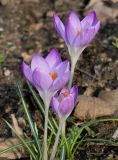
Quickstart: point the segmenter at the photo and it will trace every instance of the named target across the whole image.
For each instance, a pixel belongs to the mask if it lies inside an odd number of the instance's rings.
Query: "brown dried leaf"
[[[101,91],[98,96],[100,99],[106,101],[108,103],[110,104],[108,105],[115,106],[116,106],[117,110],[118,108],[118,89],[114,89],[116,90],[108,91]]]
[[[103,1],[104,0],[98,0],[100,1],[96,0],[91,0],[89,4],[86,9],[88,13],[89,12],[92,10],[96,11],[97,15],[100,20],[100,21],[105,23],[106,21],[117,17],[118,15],[118,2],[117,0],[113,0],[108,3],[112,2],[110,3],[112,4],[106,5],[105,4]]]
[[[74,114],[75,117],[81,119],[79,120],[92,119],[97,117],[106,116],[113,115],[114,113],[117,109],[115,106],[112,106],[108,103],[99,98],[86,96],[84,95],[80,95],[78,101],[78,103],[75,109]]]
[[[27,153],[25,151],[23,147],[19,147],[19,148],[12,150],[1,155],[0,156],[0,160],[15,159],[20,158],[27,157]],[[0,141],[0,151],[1,151],[11,146],[15,145],[19,143],[18,139],[14,138],[8,138],[10,139],[6,138],[8,139],[1,138]]]
[[[14,114],[11,114],[12,124],[13,122],[13,127],[17,133],[18,135],[22,136],[23,135],[23,131],[22,130],[19,126],[16,118]],[[14,136],[14,133],[13,134]]]

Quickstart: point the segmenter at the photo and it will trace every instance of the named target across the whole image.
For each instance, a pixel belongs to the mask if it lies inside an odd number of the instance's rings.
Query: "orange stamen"
[[[81,31],[78,31],[77,34],[80,35]]]
[[[53,72],[52,74],[51,72],[51,76],[54,81],[58,76],[58,73],[57,72]]]
[[[63,93],[64,97],[67,97],[69,95],[67,94],[69,93],[65,92]]]

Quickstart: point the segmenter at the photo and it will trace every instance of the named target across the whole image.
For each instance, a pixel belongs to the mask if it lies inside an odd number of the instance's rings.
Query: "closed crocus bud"
[[[62,62],[60,55],[56,49],[52,49],[49,54],[48,54],[46,58],[44,58],[39,54],[35,54],[32,59],[31,64],[31,66],[28,65],[23,62],[22,67],[23,72],[27,80],[29,80],[34,87],[39,91],[40,95],[45,103],[48,97],[48,99],[51,99],[52,95],[53,95],[59,90],[63,88],[68,81],[70,76],[69,63],[68,61],[64,61]]]
[[[74,86],[70,89],[66,88],[62,89],[59,95],[55,94],[57,95],[53,96],[52,100],[51,105],[55,112],[59,117],[60,118],[64,118],[66,119],[71,113],[72,112],[77,101],[78,94],[78,90],[77,86]]]
[[[53,22],[56,29],[56,30],[62,38],[63,38],[67,45],[69,52],[72,61],[77,61],[77,60],[84,49],[88,46],[95,36],[99,29],[100,25],[100,21],[97,20],[96,14],[93,10],[93,12],[90,12],[81,22],[78,16],[75,12],[71,12],[69,16],[65,25],[63,23],[60,19],[56,13],[54,13],[53,18]]]

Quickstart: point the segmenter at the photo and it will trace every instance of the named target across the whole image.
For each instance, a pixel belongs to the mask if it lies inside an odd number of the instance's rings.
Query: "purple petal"
[[[58,115],[58,111],[59,103],[58,99],[54,97],[52,97],[51,105],[57,115]]]
[[[77,47],[85,47],[91,42],[95,35],[95,29],[96,28],[92,27],[91,28],[83,30],[80,35],[75,38],[73,45]]]
[[[22,65],[22,70],[24,75],[27,80],[29,80],[33,85],[32,76],[32,72],[29,66],[23,62]]]
[[[48,64],[50,67],[50,68],[54,67],[60,63],[61,61],[61,57],[59,53],[56,49],[52,49],[48,55],[47,54],[46,60]]]
[[[65,26],[64,25],[56,13],[54,13],[53,16],[53,22],[57,32],[61,35],[61,36],[66,42],[65,33]]]
[[[97,23],[97,19],[96,14],[93,10],[93,12],[91,12],[81,21],[82,29],[86,29],[90,27],[91,26],[95,25]]]
[[[75,39],[75,37],[80,31],[81,33],[81,23],[79,19],[79,18],[76,13],[72,12],[70,13],[72,14],[70,14],[66,24],[65,30],[66,32],[66,36],[69,44],[72,44],[74,39]]]
[[[65,60],[67,61],[64,61],[57,66],[56,69],[56,70],[58,74],[58,78],[62,77],[64,73],[64,72],[69,71],[70,68],[69,61]]]
[[[78,87],[77,86],[73,86],[70,91],[70,94],[72,94],[74,98],[74,102],[76,103],[78,96]]]
[[[55,90],[59,90],[63,88],[67,83],[69,81],[70,75],[70,71],[68,71],[64,73],[63,76],[54,81],[53,86],[53,88],[51,89]]]
[[[64,87],[65,85],[68,81],[70,77],[69,62],[70,61],[65,61],[61,63],[57,66],[56,70],[58,74],[58,76],[55,80],[53,84],[53,89],[56,90],[57,89],[58,90]]]
[[[63,116],[69,116],[71,113],[74,107],[74,98],[71,96],[67,96],[69,97],[64,98],[60,104],[59,107],[59,113]]]
[[[33,73],[33,80],[36,85],[37,86],[43,90],[45,91],[48,90],[52,83],[52,79],[50,75],[42,72],[41,70],[40,72],[40,68],[39,68],[35,69],[35,71]]]
[[[45,59],[41,56],[39,54],[35,54],[32,58],[31,65],[31,70],[34,71],[37,67],[43,72],[48,73],[49,71],[49,66]]]
[[[100,27],[100,22],[99,20],[95,26],[94,25],[95,29],[95,35],[97,33]]]

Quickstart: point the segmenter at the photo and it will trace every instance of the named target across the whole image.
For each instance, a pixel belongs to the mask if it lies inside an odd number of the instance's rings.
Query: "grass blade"
[[[35,159],[36,159],[35,155],[31,149],[31,148],[19,134],[17,134],[16,130],[12,127],[10,123],[3,119],[5,122],[9,127],[16,135],[24,146],[27,150],[30,155]]]
[[[26,103],[24,99],[23,94],[18,84],[18,89],[19,93],[23,106],[24,110],[28,120],[30,127],[31,130],[36,144],[37,145],[38,153],[38,157],[42,158],[41,144],[40,143],[38,140],[38,138],[37,134],[35,130],[35,127],[30,114],[27,107]]]

